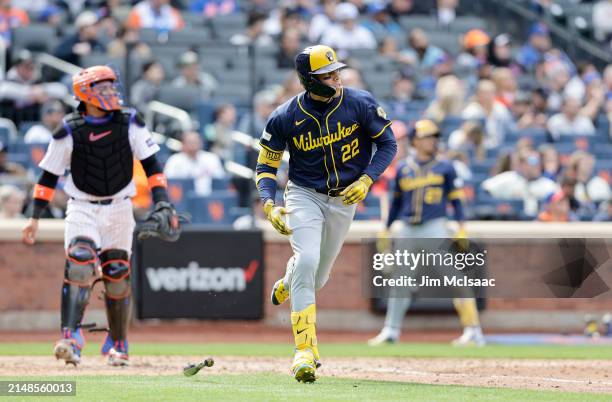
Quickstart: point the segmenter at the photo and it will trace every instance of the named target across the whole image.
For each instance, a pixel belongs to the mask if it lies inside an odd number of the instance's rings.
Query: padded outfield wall
[[[63,221],[41,221],[38,244],[31,248],[20,243],[20,233],[25,221],[0,221],[0,329],[55,329],[59,320],[59,295],[63,274],[64,257],[63,244]],[[383,316],[372,311],[372,301],[362,295],[362,272],[363,262],[362,242],[366,239],[373,239],[381,228],[380,222],[355,222],[332,271],[332,275],[327,285],[317,296],[319,328],[326,329],[373,331],[381,327]],[[584,314],[612,312],[612,298],[609,291],[593,299],[511,298],[488,299],[482,315],[483,327],[489,330],[503,330],[578,331],[582,330]],[[545,224],[534,222],[467,222],[467,230],[472,238],[608,238],[612,233],[612,223],[559,223]],[[267,300],[271,286],[282,274],[291,251],[288,241],[269,227],[263,231],[263,264],[256,267],[252,261],[243,267],[250,275],[262,275],[263,282],[255,293],[253,303],[262,302],[261,323],[268,326],[288,325],[288,306],[274,307]],[[443,308],[437,313],[411,313],[404,326],[418,330],[459,328],[459,322],[450,309]],[[84,321],[104,323],[103,304],[98,296],[101,285],[94,293]],[[516,269],[516,259],[511,255],[498,261],[489,269],[507,274]],[[233,242],[228,242],[224,250],[218,246],[219,253],[237,253],[241,246]],[[608,266],[601,275],[608,285],[612,284],[612,270]],[[250,318],[257,319],[257,313]]]

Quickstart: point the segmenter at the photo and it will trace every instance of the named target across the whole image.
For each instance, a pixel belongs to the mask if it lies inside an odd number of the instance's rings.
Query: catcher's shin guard
[[[316,332],[316,306],[313,303],[300,312],[291,312],[291,318],[292,328],[295,340],[296,350],[292,366],[292,370],[297,381],[304,382],[311,382],[315,381],[315,374],[316,368],[320,366],[320,358],[318,350]]]
[[[115,341],[122,341],[126,339],[127,335],[127,329],[129,322],[131,294],[130,275],[130,264],[128,258],[128,252],[124,250],[114,249],[104,250],[100,255],[100,258],[104,284],[105,286],[105,300],[110,337]]]
[[[64,283],[62,288],[61,305],[61,329],[76,332],[81,323],[85,309],[88,303],[91,292],[91,284],[92,280],[95,275],[95,269],[97,262],[96,247],[94,241],[86,237],[78,236],[71,240],[67,252],[67,258],[65,266]]]

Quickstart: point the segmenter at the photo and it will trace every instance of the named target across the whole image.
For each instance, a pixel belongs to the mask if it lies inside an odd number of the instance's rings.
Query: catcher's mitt
[[[162,201],[155,204],[155,208],[138,227],[136,231],[138,240],[143,240],[152,237],[158,237],[163,240],[173,242],[177,241],[180,236],[181,230],[181,224],[188,223],[191,217],[188,213],[177,213],[171,203]]]

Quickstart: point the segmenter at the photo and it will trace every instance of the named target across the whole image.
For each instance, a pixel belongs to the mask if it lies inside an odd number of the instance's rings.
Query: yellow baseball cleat
[[[290,295],[289,290],[285,288],[284,283],[284,278],[280,278],[275,284],[272,291],[271,296],[271,300],[273,305],[279,305],[283,303],[289,299]]]
[[[292,367],[292,371],[296,380],[299,382],[310,383],[314,382],[316,379],[316,366],[314,354],[311,349],[301,349],[296,351],[293,361]]]

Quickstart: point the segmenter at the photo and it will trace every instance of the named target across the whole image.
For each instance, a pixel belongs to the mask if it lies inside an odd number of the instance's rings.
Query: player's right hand
[[[293,232],[288,228],[284,216],[290,213],[283,207],[275,206],[272,200],[267,200],[263,207],[265,212],[268,219],[272,224],[275,229],[282,235],[288,235]]]
[[[38,219],[30,218],[27,225],[22,231],[22,240],[24,244],[33,245],[35,242],[36,236],[38,228]]]

